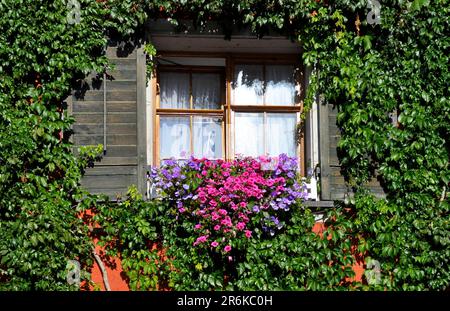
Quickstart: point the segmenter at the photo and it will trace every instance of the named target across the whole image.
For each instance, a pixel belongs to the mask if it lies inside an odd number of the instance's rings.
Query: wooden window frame
[[[193,118],[197,116],[204,117],[216,117],[224,120],[225,92],[225,79],[225,68],[221,67],[207,66],[185,66],[159,65],[157,71],[155,85],[156,83],[155,96],[156,94],[155,117],[154,140],[157,142],[154,144],[155,150],[155,163],[160,163],[161,160],[160,155],[160,117],[166,117],[170,116],[177,117],[189,117],[190,131],[190,152],[193,153]],[[189,108],[160,108],[160,91],[159,87],[160,75],[161,72],[180,72],[189,73]],[[195,73],[219,73],[221,78],[220,99],[220,109],[194,109],[193,104],[192,75]],[[225,157],[225,148],[224,129],[225,127],[222,121],[222,158]]]
[[[181,52],[165,51],[161,51],[158,56],[165,57],[219,58],[225,59],[225,67],[212,66],[166,65],[158,65],[156,76],[152,77],[152,82],[154,108],[153,115],[154,132],[153,143],[154,151],[153,158],[156,165],[160,164],[160,116],[191,116],[191,145],[192,143],[192,116],[202,116],[219,117],[223,118],[222,127],[222,155],[225,160],[230,161],[235,158],[234,151],[234,114],[237,112],[260,113],[264,113],[264,120],[266,120],[267,113],[296,113],[297,122],[303,110],[303,106],[305,83],[303,75],[304,69],[300,61],[300,56],[296,54],[275,54],[269,55],[265,54],[243,53]],[[248,64],[263,65],[264,81],[265,79],[265,65],[293,65],[296,71],[295,79],[296,85],[296,89],[300,88],[299,97],[296,97],[294,105],[267,105],[263,99],[263,105],[233,105],[232,100],[233,93],[232,86],[232,82],[234,78],[234,69],[236,64]],[[192,90],[192,85],[190,92],[190,109],[182,109],[160,108],[160,97],[158,84],[159,80],[159,71],[191,72],[190,81],[192,81],[192,72],[221,72],[221,86],[225,85],[221,90],[221,109],[193,109]],[[297,145],[297,158],[300,164],[300,174],[305,177],[305,147],[304,138],[301,136],[299,145]]]

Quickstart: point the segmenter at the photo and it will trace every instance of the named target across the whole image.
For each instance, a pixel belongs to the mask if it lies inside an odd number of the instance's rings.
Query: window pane
[[[193,102],[194,108],[199,109],[220,109],[220,74],[212,73],[193,73],[192,76]]]
[[[190,122],[189,117],[160,117],[160,158],[165,159],[173,157],[178,158],[185,158],[189,156],[190,152]]]
[[[290,65],[266,65],[266,82],[265,105],[294,105],[295,101],[295,93],[294,66]]]
[[[160,108],[189,109],[189,73],[164,72],[159,73],[160,99]]]
[[[264,120],[263,113],[235,113],[235,154],[238,155],[239,154],[247,156],[258,156],[264,154],[264,146],[263,139],[264,135],[263,120]]]
[[[193,117],[194,145],[194,156],[198,158],[204,157],[209,159],[213,159],[222,158],[222,135],[221,120],[220,118],[200,117]]]
[[[289,156],[296,156],[295,130],[296,126],[296,113],[267,113],[267,148],[269,156],[277,156],[283,153],[287,154]]]
[[[263,65],[236,65],[235,69],[233,85],[233,104],[238,105],[263,105]]]

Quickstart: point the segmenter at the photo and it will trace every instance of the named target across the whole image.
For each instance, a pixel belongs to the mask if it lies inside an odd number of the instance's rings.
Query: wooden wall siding
[[[323,187],[322,199],[333,200],[340,200],[344,199],[346,195],[352,196],[353,194],[350,188],[346,184],[345,180],[341,173],[341,168],[337,152],[337,147],[340,137],[340,131],[336,124],[337,109],[330,105],[325,106],[321,104],[322,113],[324,117],[327,117],[327,124],[321,124],[321,126],[326,126],[326,130],[323,132],[329,132],[323,147],[328,149],[324,152],[328,154],[324,159],[328,164],[324,172],[326,174],[325,179],[325,188]],[[374,179],[365,185],[378,197],[384,197],[385,195],[382,188],[378,180]],[[328,110],[325,112],[322,110]],[[328,148],[326,145],[327,142]]]
[[[96,164],[94,168],[88,168],[81,184],[93,193],[102,193],[114,198],[125,195],[128,187],[132,184],[138,184],[138,136],[137,132],[138,124],[137,89],[138,81],[137,76],[138,72],[137,63],[137,47],[130,53],[123,53],[116,47],[110,46],[107,50],[106,55],[116,67],[112,70],[107,71],[111,78],[106,81],[106,153],[102,161]],[[104,83],[95,82],[95,72],[86,78],[87,85],[85,93],[80,96],[77,89],[71,99],[71,111],[76,121],[73,127],[74,134],[73,138],[75,153],[78,146],[104,144],[104,127],[103,123],[104,115]]]

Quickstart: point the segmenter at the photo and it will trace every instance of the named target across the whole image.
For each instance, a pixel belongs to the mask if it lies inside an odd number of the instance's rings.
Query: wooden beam
[[[147,140],[146,97],[146,56],[142,45],[137,50],[136,62],[137,68],[137,92],[136,96],[137,100],[137,159],[138,163],[137,168],[137,185],[141,194],[145,194],[147,190],[146,173],[147,169],[146,167],[147,163],[146,146]]]
[[[224,67],[204,66],[195,66],[183,65],[177,66],[179,65],[158,65],[158,69],[161,71],[166,72],[181,72],[202,73],[218,73],[223,74],[224,70]]]
[[[273,106],[265,105],[267,106],[249,105],[231,105],[231,109],[236,112],[262,112],[279,113],[300,112],[301,112],[302,107],[300,106]]]
[[[321,193],[320,195],[322,200],[330,200],[331,196],[330,189],[330,177],[329,148],[329,130],[328,105],[324,104],[319,101],[318,105],[319,111],[319,142],[320,176],[320,186]]]
[[[279,53],[275,54],[253,53],[238,53],[218,52],[212,52],[176,51],[172,51],[158,50],[158,56],[165,57],[190,57],[213,58],[228,58],[230,55],[239,62],[245,62],[245,63],[254,61],[260,63],[266,61],[278,63],[286,63],[291,64],[297,62],[300,57],[300,53]]]
[[[226,83],[226,88],[225,105],[224,110],[226,119],[225,122],[225,134],[224,138],[225,142],[225,158],[227,161],[232,159],[234,156],[234,148],[232,142],[235,140],[232,136],[231,121],[231,112],[232,94],[231,85],[233,77],[233,60],[231,55],[226,55],[226,75],[225,79]]]
[[[163,108],[159,108],[155,112],[159,115],[187,115],[185,116],[192,115],[206,115],[223,116],[223,110],[219,109],[179,109]]]

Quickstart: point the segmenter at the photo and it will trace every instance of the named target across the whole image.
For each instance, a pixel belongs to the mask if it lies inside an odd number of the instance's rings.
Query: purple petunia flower
[[[176,161],[173,159],[168,159],[164,160],[163,164],[167,166],[172,166],[176,165]]]

